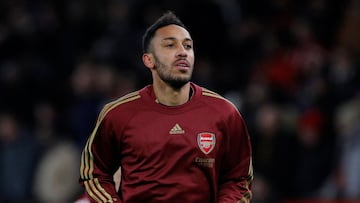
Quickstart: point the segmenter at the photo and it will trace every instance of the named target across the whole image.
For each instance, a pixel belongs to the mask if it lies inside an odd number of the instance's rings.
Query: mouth
[[[174,65],[178,70],[183,70],[183,71],[191,69],[190,68],[190,63],[188,61],[184,60],[179,60],[175,62]]]

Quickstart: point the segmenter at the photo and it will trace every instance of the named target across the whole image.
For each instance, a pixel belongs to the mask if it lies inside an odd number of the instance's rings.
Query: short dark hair
[[[142,49],[143,53],[149,52],[149,45],[151,40],[154,36],[156,31],[161,28],[172,24],[177,25],[186,29],[185,25],[184,25],[178,17],[171,11],[167,11],[149,27],[147,29],[144,34],[142,38]]]

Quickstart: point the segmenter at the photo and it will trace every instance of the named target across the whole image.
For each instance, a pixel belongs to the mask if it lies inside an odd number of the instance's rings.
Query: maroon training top
[[[230,102],[216,93],[191,83],[193,95],[187,103],[179,106],[167,106],[157,103],[152,86],[147,86],[140,90],[129,94],[105,105],[98,118],[97,123],[84,148],[81,159],[80,182],[93,202],[154,203],[178,203],[250,202],[251,194],[250,187],[253,176],[251,158],[251,146],[246,126],[237,108]],[[121,182],[118,194],[114,186],[113,174],[121,166]]]

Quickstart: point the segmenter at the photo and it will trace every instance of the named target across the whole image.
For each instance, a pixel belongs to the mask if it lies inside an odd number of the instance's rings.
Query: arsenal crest
[[[198,145],[201,150],[204,154],[208,154],[213,150],[215,146],[216,140],[215,134],[207,132],[203,132],[198,134],[197,139]]]

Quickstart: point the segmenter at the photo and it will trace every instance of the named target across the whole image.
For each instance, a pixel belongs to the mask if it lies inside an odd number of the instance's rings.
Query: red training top
[[[85,187],[86,191],[92,202],[155,203],[168,202],[194,203],[249,202],[251,197],[251,182],[253,178],[251,158],[251,146],[246,126],[237,108],[229,101],[217,94],[191,82],[193,95],[187,103],[177,106],[166,106],[156,102],[155,94],[151,85],[122,97],[104,106],[98,118],[97,123],[83,151],[81,159],[80,177],[79,181]],[[113,180],[113,174],[121,166],[121,182],[118,194],[116,191]]]

